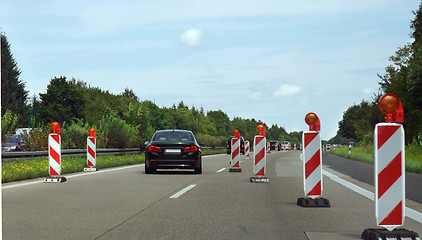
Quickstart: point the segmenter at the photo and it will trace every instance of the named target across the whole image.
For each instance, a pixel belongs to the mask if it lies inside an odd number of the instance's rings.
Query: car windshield
[[[177,142],[190,142],[194,141],[194,139],[191,133],[187,132],[181,132],[173,131],[175,132],[170,131],[166,131],[164,132],[157,132],[154,136],[152,140],[155,141]]]
[[[17,135],[12,135],[7,141],[7,143],[18,143],[19,141],[19,136]]]

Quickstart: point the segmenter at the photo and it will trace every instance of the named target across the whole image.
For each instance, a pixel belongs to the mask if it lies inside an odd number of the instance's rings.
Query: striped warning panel
[[[303,158],[304,160],[303,165],[304,187],[305,196],[314,198],[321,196],[322,192],[322,176],[321,153],[321,143],[320,136],[319,132],[313,131],[308,132],[303,132]]]
[[[375,158],[375,198],[376,216],[377,224],[390,230],[403,225],[405,214],[405,172],[404,139],[404,130],[402,124],[390,123],[378,123],[375,128],[375,145],[376,147],[374,156]]]

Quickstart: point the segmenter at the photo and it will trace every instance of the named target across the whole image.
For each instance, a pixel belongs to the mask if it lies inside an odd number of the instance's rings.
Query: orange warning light
[[[260,132],[264,131],[265,130],[265,126],[262,124],[258,124],[256,128],[257,131]]]
[[[54,133],[60,134],[60,126],[58,122],[53,122],[50,124],[50,128],[53,130],[53,134]]]
[[[309,126],[313,126],[314,125],[318,122],[319,118],[318,117],[315,113],[312,112],[308,113],[305,117],[305,121]]]
[[[380,98],[378,104],[380,111],[384,114],[392,114],[398,110],[400,101],[399,99],[395,94],[389,93]]]
[[[95,137],[96,137],[96,133],[95,129],[91,128],[88,130],[88,131],[90,135],[90,136]]]
[[[264,136],[266,136],[266,129],[264,125],[262,124],[258,124],[256,128],[257,132],[258,130],[259,135]]]
[[[233,134],[235,138],[240,138],[240,131],[236,129],[234,131],[233,129]]]

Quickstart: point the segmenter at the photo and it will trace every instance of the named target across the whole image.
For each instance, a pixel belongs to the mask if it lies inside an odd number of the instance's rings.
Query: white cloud
[[[363,91],[364,94],[371,94],[373,92],[372,88],[364,88]]]
[[[180,36],[179,41],[189,47],[194,48],[198,48],[202,46],[202,42],[203,36],[204,35],[202,31],[197,29],[189,29],[186,31]]]
[[[273,94],[274,99],[275,98],[284,97],[288,97],[296,95],[300,93],[301,91],[300,87],[299,87],[295,85],[285,84],[281,86],[280,87],[277,91],[276,90]]]
[[[255,92],[251,94],[248,96],[248,97],[253,100],[259,100],[262,96],[263,95],[262,92]]]

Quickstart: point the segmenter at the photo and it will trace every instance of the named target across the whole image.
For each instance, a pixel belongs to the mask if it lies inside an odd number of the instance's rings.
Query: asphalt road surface
[[[21,183],[3,184],[2,189],[3,239],[295,239],[307,239],[311,240],[328,239],[359,239],[364,228],[376,228],[373,197],[374,186],[351,177],[332,164],[324,166],[323,197],[330,199],[331,208],[302,208],[296,204],[297,199],[303,196],[302,162],[298,150],[289,152],[273,152],[267,155],[267,171],[266,176],[270,179],[270,183],[251,183],[253,161],[242,156],[241,173],[229,173],[229,154],[203,157],[203,174],[198,175],[188,171],[162,171],[152,175],[146,175],[142,164],[127,167],[101,170],[95,173],[86,173],[67,175],[68,181],[64,183],[42,183],[41,179]],[[422,203],[406,199],[407,211],[404,228],[422,234]],[[419,182],[417,191],[421,191],[422,182]],[[331,156],[324,154],[323,161]]]

